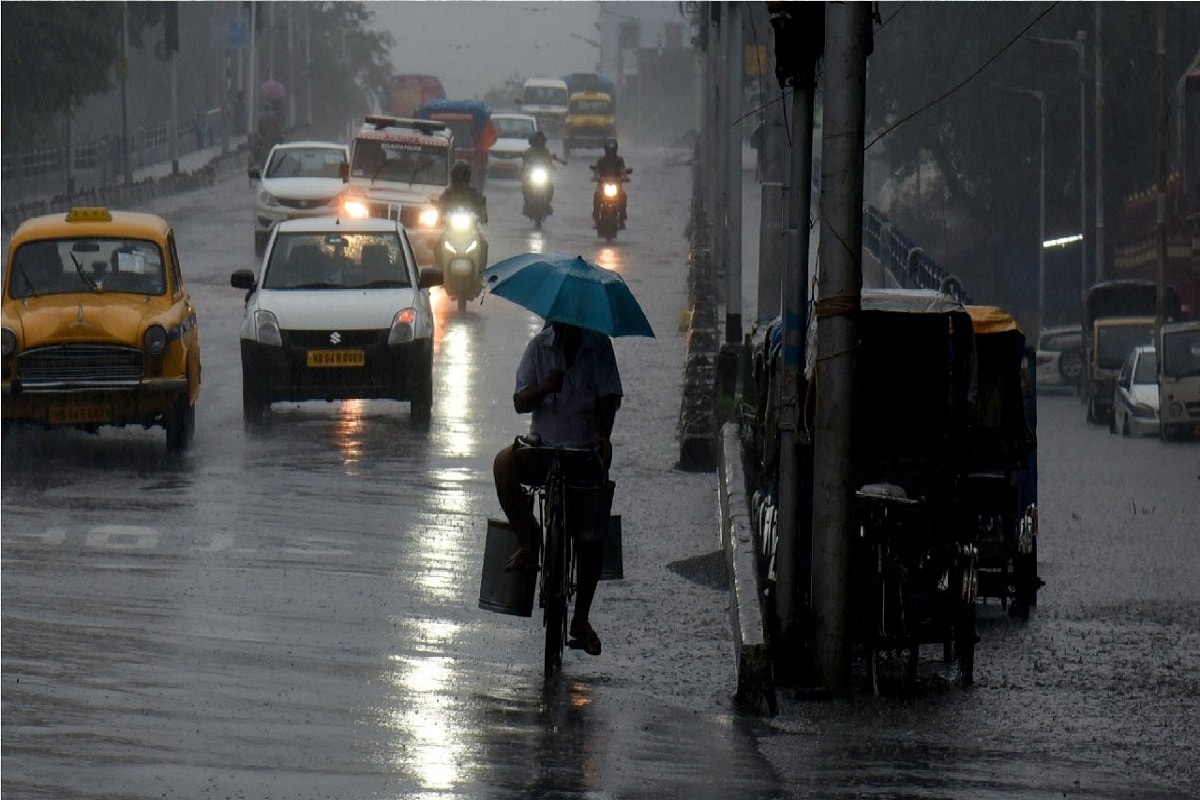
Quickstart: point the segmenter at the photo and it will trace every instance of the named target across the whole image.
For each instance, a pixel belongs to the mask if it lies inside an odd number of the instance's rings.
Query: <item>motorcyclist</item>
[[[451,168],[451,183],[438,198],[438,212],[445,223],[452,208],[466,208],[474,212],[479,223],[484,224],[488,223],[486,197],[471,185],[471,166],[465,161],[459,160]],[[481,265],[487,265],[488,243],[482,229],[477,226],[476,231],[480,245]]]
[[[535,131],[528,139],[530,146],[522,155],[522,176],[526,174],[529,169],[538,164],[545,164],[552,167],[555,162],[566,165],[567,161],[560,158],[547,147],[546,135],[541,131]],[[547,214],[553,214],[552,202],[554,187],[552,181],[546,191]],[[529,215],[528,200],[527,197],[522,211],[525,215]]]
[[[626,179],[626,166],[623,158],[618,155],[618,142],[614,139],[608,139],[604,146],[604,153],[593,167],[594,175],[598,180],[598,185],[593,197],[593,219],[598,221],[601,201],[601,188],[600,184],[606,178],[611,178],[623,183]],[[622,187],[618,197],[619,217],[621,230],[626,227],[626,215],[627,195]]]

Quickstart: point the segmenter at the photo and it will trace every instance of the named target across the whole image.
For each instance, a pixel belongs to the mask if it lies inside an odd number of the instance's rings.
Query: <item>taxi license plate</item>
[[[83,406],[79,407],[58,407],[50,409],[48,417],[51,424],[100,424],[110,421],[109,411],[106,407],[98,406]]]
[[[307,352],[307,366],[311,368],[328,368],[361,367],[365,365],[365,356],[363,350],[348,350],[311,350]]]

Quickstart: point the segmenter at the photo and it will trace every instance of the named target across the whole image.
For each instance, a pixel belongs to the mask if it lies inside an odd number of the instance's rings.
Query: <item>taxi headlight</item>
[[[395,316],[389,332],[388,345],[404,344],[414,341],[415,333],[416,311],[411,307],[400,310]]]
[[[255,337],[258,343],[265,345],[282,346],[282,340],[276,316],[271,311],[257,310],[254,317],[255,327]]]
[[[606,198],[615,198],[618,194],[618,185],[614,183],[605,183],[603,186],[603,193]]]
[[[369,205],[364,201],[357,198],[349,198],[344,201],[342,205],[343,214],[347,217],[355,219],[365,219],[369,217]]]
[[[546,185],[549,179],[549,173],[547,169],[543,167],[536,167],[530,171],[530,182],[535,186],[540,187]]]
[[[4,328],[0,334],[0,341],[2,341],[2,351],[3,357],[9,357],[15,353],[17,345],[17,340],[15,332],[8,328]]]
[[[418,220],[422,227],[430,228],[434,227],[438,224],[439,214],[436,208],[430,207],[426,207],[420,212]]]
[[[155,324],[148,327],[143,336],[143,343],[147,352],[155,356],[160,355],[166,350],[168,339],[167,332],[163,326]]]

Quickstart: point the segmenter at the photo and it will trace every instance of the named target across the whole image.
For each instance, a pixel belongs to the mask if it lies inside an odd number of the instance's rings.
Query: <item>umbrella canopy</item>
[[[266,101],[273,102],[283,99],[286,95],[286,90],[283,84],[272,78],[262,84],[260,88],[261,97]]]
[[[555,253],[526,253],[502,260],[484,270],[482,276],[489,293],[505,298],[539,315],[549,322],[561,322],[601,332],[611,336],[655,336],[639,304],[620,275],[615,272],[591,264],[578,255],[573,257]]]

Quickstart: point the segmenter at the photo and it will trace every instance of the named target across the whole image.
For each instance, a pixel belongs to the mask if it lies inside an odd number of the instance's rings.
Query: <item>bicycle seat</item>
[[[907,493],[902,486],[889,483],[872,483],[860,487],[855,493],[858,498],[869,501],[892,502],[903,505],[919,504],[920,500],[908,498]]]

